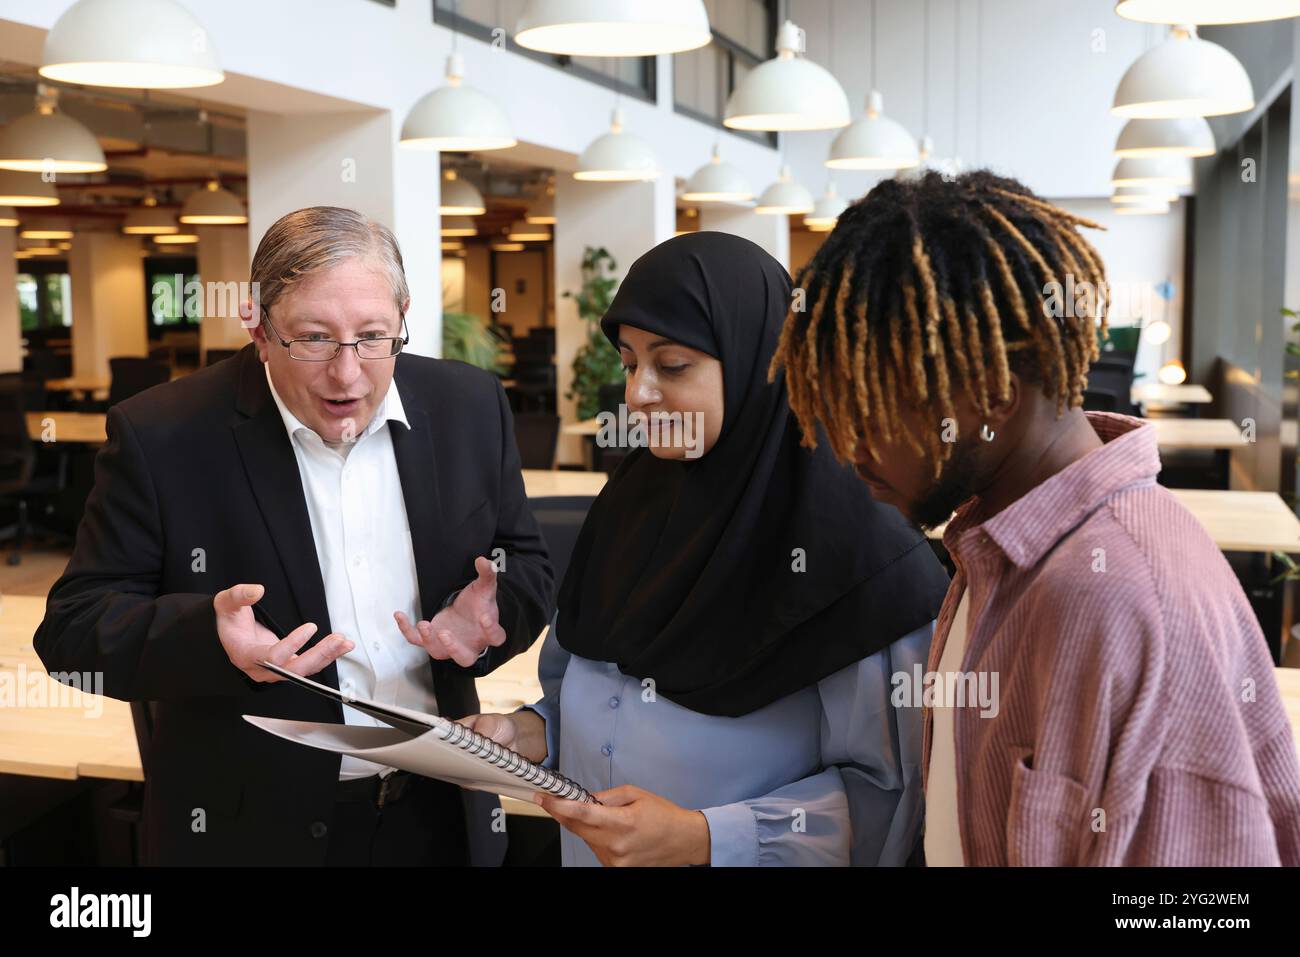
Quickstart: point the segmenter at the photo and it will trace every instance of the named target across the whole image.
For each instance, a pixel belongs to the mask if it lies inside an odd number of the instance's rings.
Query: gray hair
[[[261,238],[251,264],[251,278],[256,302],[264,312],[303,279],[349,259],[362,258],[375,260],[387,275],[399,313],[409,294],[401,253],[396,238],[390,229],[354,210],[330,206],[317,206],[296,210],[278,219]]]

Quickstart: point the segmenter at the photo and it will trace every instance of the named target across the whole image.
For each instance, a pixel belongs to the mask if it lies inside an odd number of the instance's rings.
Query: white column
[[[148,353],[147,333],[148,311],[141,244],[138,237],[86,232],[77,236],[69,257],[69,267],[73,306],[72,338],[73,374],[78,377],[108,377],[110,358],[124,356],[145,357]]]
[[[439,279],[441,256],[438,214],[439,168],[436,154],[401,150],[397,143],[398,132],[393,116],[387,112],[328,113],[285,115],[248,113],[249,209],[250,257],[268,227],[286,213],[309,206],[332,205],[354,209],[394,230],[401,248],[412,300],[407,316],[412,352],[433,356],[441,353],[441,295]]]
[[[676,225],[672,177],[663,176],[650,183],[598,183],[577,181],[567,174],[558,175],[555,200],[557,222],[554,229],[557,400],[562,422],[576,422],[576,401],[565,397],[572,384],[572,361],[586,339],[589,326],[579,317],[574,299],[563,297],[564,292],[578,293],[582,282],[581,264],[587,247],[605,247],[616,261],[616,275],[621,279],[639,256],[672,236]],[[564,463],[582,463],[584,454],[581,438],[561,435],[558,459]]]
[[[17,262],[14,258],[17,231],[13,228],[0,228],[0,373],[20,371],[22,366],[21,341],[22,337],[16,285]]]
[[[790,265],[790,240],[789,217],[785,215],[760,215],[747,208],[721,204],[700,204],[699,229],[730,233],[751,240],[764,249],[788,270]]]
[[[203,314],[200,329],[200,362],[208,349],[239,349],[249,342],[248,334],[241,323],[238,308],[240,298],[239,291],[246,288],[249,278],[250,252],[247,226],[198,226],[196,231],[200,238],[198,249],[198,273],[204,288]],[[228,294],[211,295],[215,283],[220,283]]]

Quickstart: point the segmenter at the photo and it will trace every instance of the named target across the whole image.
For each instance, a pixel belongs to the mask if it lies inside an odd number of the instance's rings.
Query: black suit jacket
[[[34,647],[49,671],[102,671],[106,694],[124,700],[157,702],[151,746],[146,754],[145,847],[151,863],[323,863],[341,759],[336,755],[281,740],[243,721],[244,713],[315,721],[343,721],[339,705],[285,683],[254,683],[229,662],[216,633],[212,596],[236,583],[262,583],[266,611],[287,630],[309,620],[319,625],[314,642],[332,631],[296,456],[252,345],[233,358],[120,403],[108,412],[108,442],[96,459],[95,482],[68,567],[52,589]],[[530,645],[548,620],[553,601],[553,575],[542,538],[526,501],[510,413],[501,387],[492,376],[465,364],[403,354],[397,357],[394,378],[411,426],[389,423],[413,544],[423,618],[436,614],[449,594],[474,579],[473,558],[505,549],[505,568],[498,578],[499,619],[509,639],[471,668],[429,659],[441,714],[455,719],[479,710],[473,677],[487,673]],[[462,791],[473,863],[499,864],[505,849],[505,833],[492,825],[496,796]],[[337,688],[337,667],[331,664],[316,679]]]

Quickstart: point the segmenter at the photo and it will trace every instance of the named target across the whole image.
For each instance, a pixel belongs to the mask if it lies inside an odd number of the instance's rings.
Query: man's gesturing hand
[[[264,587],[259,584],[238,584],[217,594],[213,600],[219,639],[232,664],[257,682],[274,682],[284,679],[260,666],[259,662],[266,660],[302,676],[312,676],[353,648],[353,643],[341,635],[328,635],[303,655],[296,654],[318,629],[315,623],[302,624],[281,640],[255,620],[251,606],[263,597]]]
[[[486,558],[480,557],[475,560],[476,580],[460,591],[453,603],[440,611],[430,620],[412,624],[402,612],[395,612],[394,617],[407,642],[424,648],[433,659],[451,659],[464,668],[473,665],[487,646],[501,646],[508,637],[500,625],[496,596],[497,586],[495,565]]]

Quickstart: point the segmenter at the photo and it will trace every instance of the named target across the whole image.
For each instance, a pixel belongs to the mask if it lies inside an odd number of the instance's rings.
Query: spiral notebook
[[[244,714],[246,721],[274,735],[304,745],[351,756],[455,784],[463,788],[499,794],[531,802],[534,791],[572,800],[598,803],[585,788],[561,774],[533,763],[523,756],[451,720],[405,708],[350,697],[336,689],[288,671],[267,661],[260,665],[296,685],[366,713],[389,726],[380,727],[311,722]]]

